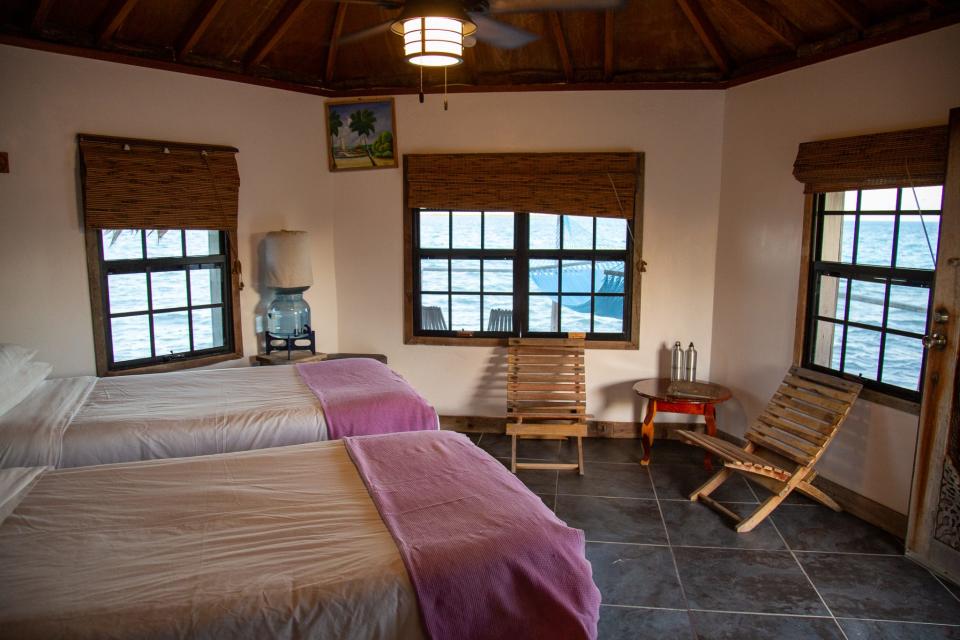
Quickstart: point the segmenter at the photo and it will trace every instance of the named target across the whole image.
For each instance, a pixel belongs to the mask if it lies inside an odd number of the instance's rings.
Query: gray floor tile
[[[846,635],[848,640],[960,640],[960,626],[948,626],[913,623],[869,621],[863,620],[841,619],[839,621]]]
[[[555,461],[559,459],[560,440],[518,439],[517,452],[517,458]],[[478,444],[482,448],[495,457],[508,459],[511,455],[511,437],[499,434],[484,434]]]
[[[944,578],[938,578],[944,586],[960,601],[960,585],[958,585],[949,581]]]
[[[538,497],[540,497],[546,506],[552,510],[555,510],[556,496],[552,494],[547,495],[545,494],[538,494]]]
[[[798,558],[835,616],[902,621],[960,624],[960,608],[956,599],[925,569],[903,556],[882,556],[817,553],[798,553]]]
[[[594,580],[601,592],[602,603],[618,605],[674,608],[685,608],[681,589],[675,573],[669,547],[614,544],[586,543],[586,558],[591,562]]]
[[[583,438],[584,462],[634,463],[638,465],[643,455],[642,443],[639,439],[627,438],[594,438]],[[573,462],[577,461],[576,441],[571,439],[561,443],[561,454],[564,461]]]
[[[558,517],[563,520],[571,527],[584,529],[587,541],[656,544],[666,544],[667,540],[656,501],[652,500],[617,498],[602,498],[566,495],[558,495],[555,510]]]
[[[482,434],[476,433],[466,433],[467,437],[475,444],[477,444]]]
[[[756,638],[775,638],[779,640],[843,640],[843,636],[836,622],[831,618],[784,616],[761,614],[737,614],[693,611],[691,617],[697,640],[746,640]]]
[[[694,640],[690,624],[688,612],[662,609],[636,609],[601,605],[598,640]]]
[[[812,615],[829,615],[827,610],[789,552],[722,549],[703,549],[680,547],[674,550],[683,586],[691,608],[723,611]]]
[[[651,451],[651,463],[678,463],[703,464],[705,453],[703,449],[688,444],[682,441],[669,439],[659,439],[654,441],[653,447]],[[715,458],[713,463],[718,464]]]
[[[795,506],[783,504],[772,513],[771,518],[791,549],[797,550],[866,553],[878,553],[902,555],[903,551],[902,543],[890,534],[847,513],[834,511],[822,506]]]
[[[703,504],[687,501],[662,501],[661,506],[664,519],[667,525],[671,546],[695,546],[749,549],[781,550],[786,548],[773,526],[768,522],[763,522],[752,531],[747,533],[737,533],[730,521],[724,519]],[[757,505],[750,505],[727,503],[726,506],[742,517],[755,509]]]
[[[704,469],[702,465],[677,463],[658,463],[654,462],[648,467],[650,471],[659,500],[688,500],[689,494],[703,484],[712,474]],[[744,479],[737,474],[729,479],[710,495],[713,499],[724,502],[734,502],[757,503],[756,497]]]
[[[556,492],[558,470],[518,469],[516,475],[532,492],[540,494],[549,494],[554,495]],[[511,462],[509,458],[497,458],[505,467],[510,468]],[[544,462],[541,460],[518,458],[518,462],[531,462],[535,463]]]
[[[583,477],[576,471],[560,471],[558,492],[564,494],[615,497],[653,498],[654,494],[647,469],[637,465],[592,462],[585,465]]]

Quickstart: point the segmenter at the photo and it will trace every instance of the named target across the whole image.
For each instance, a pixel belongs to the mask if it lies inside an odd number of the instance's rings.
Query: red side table
[[[632,388],[640,396],[648,399],[646,413],[643,421],[641,434],[644,452],[641,464],[648,465],[654,440],[654,419],[657,413],[662,412],[704,416],[707,434],[714,437],[716,433],[715,406],[730,399],[732,395],[729,389],[720,385],[697,381],[710,386],[712,398],[708,399],[668,395],[668,388],[671,382],[668,378],[652,378],[638,381]],[[712,472],[712,463],[710,454],[706,452],[704,462],[705,469]]]

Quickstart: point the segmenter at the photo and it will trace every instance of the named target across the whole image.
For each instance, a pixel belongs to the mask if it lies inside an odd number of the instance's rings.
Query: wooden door
[[[960,339],[960,107],[950,111],[948,164],[943,194],[939,247],[934,289],[932,321],[928,337],[928,349],[907,539],[907,555],[956,582],[960,582],[960,379],[957,374]]]

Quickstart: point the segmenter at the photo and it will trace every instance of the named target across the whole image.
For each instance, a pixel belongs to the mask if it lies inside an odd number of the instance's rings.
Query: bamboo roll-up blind
[[[641,153],[505,153],[498,154],[408,154],[404,156],[407,207],[412,208],[505,211],[519,211],[627,218],[633,217],[639,174],[642,168]]]
[[[797,180],[805,184],[805,193],[813,193],[899,186],[929,186],[943,183],[946,171],[947,147],[947,126],[936,126],[908,130],[804,143],[800,145],[793,172]]]
[[[233,231],[237,229],[239,178],[234,148],[81,135],[78,139],[80,146],[85,225],[89,229],[133,229],[212,229]]]

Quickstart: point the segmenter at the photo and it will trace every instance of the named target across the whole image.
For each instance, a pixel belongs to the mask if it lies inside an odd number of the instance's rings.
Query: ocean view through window
[[[118,371],[171,362],[201,358],[233,351],[230,260],[227,233],[215,230],[174,229],[169,230],[105,229],[97,232],[106,356],[109,371]]]
[[[468,338],[503,338],[517,335],[550,337],[583,332],[590,341],[627,341],[631,316],[633,245],[628,219],[503,211],[468,211],[416,209],[412,211],[413,248],[414,335]]]
[[[814,233],[809,282],[810,289],[803,365],[860,381],[869,389],[915,402],[919,401],[924,359],[923,336],[927,333],[930,302],[938,247],[942,186],[929,186],[846,191],[816,194],[814,206]]]

